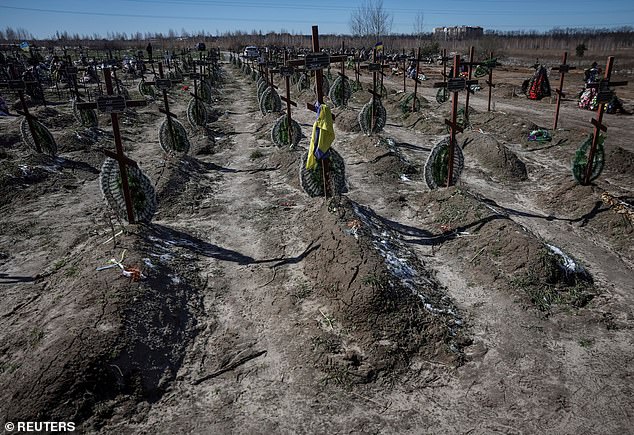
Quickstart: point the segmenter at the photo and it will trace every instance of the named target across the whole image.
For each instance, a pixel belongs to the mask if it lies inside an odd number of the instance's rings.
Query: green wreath
[[[206,105],[198,99],[192,98],[188,104],[187,109],[187,118],[189,122],[192,127],[203,126],[207,124],[208,118],[208,113]]]
[[[300,162],[299,174],[300,180],[300,184],[306,193],[311,197],[318,197],[324,195],[324,190],[322,170],[322,160],[317,160],[317,166],[312,170],[306,169],[306,164],[308,156],[308,152],[305,152]],[[345,164],[343,158],[335,149],[331,147],[328,158],[329,162],[331,184],[329,189],[332,194],[338,195],[346,191],[345,172]]]
[[[447,137],[433,147],[424,167],[424,174],[426,183],[431,190],[435,189],[439,187],[447,187],[449,160],[449,137]],[[452,180],[452,185],[456,184],[464,167],[464,156],[462,150],[454,139],[454,156]]]
[[[347,106],[348,101],[350,98],[352,93],[352,89],[350,81],[347,77],[343,76],[338,76],[335,80],[333,84],[330,88],[329,97],[335,107],[343,107]]]
[[[441,104],[449,100],[449,94],[448,90],[444,87],[438,89],[436,96],[436,101],[440,104]]]
[[[161,147],[166,153],[171,154],[175,153],[182,154],[187,154],[190,148],[190,143],[184,126],[178,121],[174,119],[164,119],[159,128],[159,143]]]
[[[589,152],[592,144],[593,136],[589,135],[576,152],[572,162],[572,170],[574,178],[581,184],[585,185],[585,176],[589,159]],[[592,172],[589,181],[590,182],[599,177],[604,167],[605,162],[604,139],[605,139],[603,135],[599,135],[597,142],[597,146],[593,157]]]
[[[156,211],[157,207],[156,197],[154,188],[148,177],[138,167],[127,166],[127,175],[134,217],[136,222],[149,223]],[[127,219],[127,214],[122,186],[122,180],[119,169],[118,163],[113,158],[106,158],[102,166],[100,176],[100,186],[105,199],[109,205],[121,219]]]
[[[31,119],[31,124],[33,128],[34,132],[31,131],[27,118],[26,117],[21,120],[20,129],[22,137],[29,147],[36,151],[39,149],[44,153],[54,157],[57,153],[57,145],[50,131],[41,123],[36,119]]]
[[[375,121],[372,129],[372,101],[369,102],[364,105],[358,115],[358,121],[362,131],[367,135],[374,133],[379,133],[385,126],[387,117],[386,110],[380,100],[376,99],[374,105],[374,113]]]
[[[414,95],[414,93],[410,93],[405,99],[401,101],[400,106],[403,113],[408,113],[412,112],[412,108],[414,105],[415,112],[420,112],[421,106],[420,98]]]
[[[156,98],[155,86],[151,85],[144,81],[141,81],[138,86],[139,93],[145,97],[152,99]]]
[[[259,100],[259,106],[263,116],[270,112],[281,112],[281,100],[279,94],[271,87],[267,87],[262,94]]]
[[[98,119],[96,111],[93,109],[77,109],[77,101],[73,99],[72,104],[72,111],[75,118],[83,127],[98,127]]]
[[[301,127],[295,120],[291,119],[291,137],[289,138],[287,114],[285,114],[278,118],[271,131],[271,140],[278,146],[288,146],[292,148],[300,142],[302,135]]]

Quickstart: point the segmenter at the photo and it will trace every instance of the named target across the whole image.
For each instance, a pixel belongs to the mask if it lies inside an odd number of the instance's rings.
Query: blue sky
[[[164,32],[173,29],[180,35],[182,28],[189,32],[204,30],[209,34],[233,30],[288,31],[294,33],[309,34],[311,25],[318,24],[320,33],[348,34],[350,13],[360,5],[362,0],[323,0],[319,1],[287,0],[100,0],[0,0],[0,27],[24,28],[40,39],[54,35],[56,31],[91,35],[97,33],[104,36],[109,32]],[[429,31],[438,26],[463,25],[478,25],[487,29],[510,30],[548,30],[555,27],[607,27],[634,26],[634,1],[630,0],[484,0],[446,0],[442,1],[420,0],[383,0],[384,9],[393,15],[393,31],[399,33],[413,32],[415,16],[421,11],[424,15],[424,30]]]

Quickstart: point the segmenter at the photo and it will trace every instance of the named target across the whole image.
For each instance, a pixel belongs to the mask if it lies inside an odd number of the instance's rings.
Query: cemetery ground
[[[121,226],[104,201],[98,183],[104,148],[113,148],[107,133],[94,144],[79,142],[68,104],[30,109],[54,134],[60,154],[54,159],[35,154],[21,142],[18,117],[0,119],[0,386],[2,421],[76,421],[82,431],[108,433],[625,433],[634,428],[634,311],[633,221],[602,201],[604,191],[631,204],[634,181],[633,117],[607,114],[605,172],[590,186],[579,186],[572,177],[569,161],[590,131],[593,113],[576,108],[575,94],[582,72],[567,75],[560,122],[551,142],[537,143],[525,140],[535,126],[551,127],[554,106],[549,99],[536,102],[512,95],[530,68],[498,68],[495,76],[494,111],[487,112],[486,87],[471,97],[471,127],[457,137],[465,155],[465,169],[457,186],[429,191],[421,171],[430,150],[443,137],[450,104],[437,105],[434,89],[424,82],[418,88],[424,99],[420,113],[403,114],[399,105],[413,87],[402,93],[402,78],[386,76],[388,121],[383,132],[368,137],[359,131],[357,113],[370,97],[366,90],[354,93],[347,109],[333,109],[337,136],[333,145],[345,161],[347,192],[340,198],[310,198],[301,188],[298,174],[315,115],[303,107],[316,99],[312,91],[292,92],[299,106],[292,111],[305,136],[295,151],[274,146],[269,132],[279,114],[262,116],[257,107],[255,81],[225,60],[223,82],[213,90],[212,118],[205,129],[188,129],[192,149],[188,156],[166,156],[158,145],[157,130],[163,118],[155,102],[121,116],[124,148],[155,184],[159,207],[151,224]],[[548,245],[561,249],[588,272],[584,278],[564,274],[560,259]],[[96,271],[113,258],[141,269],[146,278],[134,282],[115,268]],[[180,87],[170,90],[170,110],[183,119],[189,94]],[[627,109],[634,109],[631,76],[629,86],[617,90]],[[429,67],[429,80],[440,80],[439,67]],[[108,116],[99,115],[101,129],[111,131]]]

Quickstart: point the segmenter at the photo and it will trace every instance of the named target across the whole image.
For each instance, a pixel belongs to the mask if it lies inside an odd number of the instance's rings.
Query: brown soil
[[[206,128],[189,128],[184,112],[190,97],[180,90],[170,91],[170,108],[187,128],[192,149],[188,156],[166,156],[159,148],[157,130],[163,118],[155,104],[123,113],[121,124],[125,154],[136,161],[155,187],[159,206],[151,225],[124,225],[104,203],[98,182],[104,149],[113,149],[109,116],[99,114],[101,132],[78,127],[65,100],[46,108],[33,108],[58,141],[59,157],[37,156],[20,141],[18,117],[0,118],[0,395],[0,421],[75,421],[82,432],[101,433],[628,433],[634,424],[631,370],[634,318],[632,226],[600,200],[604,190],[628,202],[632,196],[632,125],[629,116],[607,116],[606,170],[590,187],[577,186],[570,172],[571,157],[592,128],[574,100],[563,100],[559,126],[551,143],[527,143],[529,130],[552,123],[553,104],[503,96],[528,70],[496,69],[494,82],[510,84],[494,91],[494,112],[487,112],[487,86],[471,97],[471,128],[457,138],[465,147],[465,167],[457,187],[429,192],[421,170],[433,145],[446,134],[447,103],[437,105],[431,79],[418,88],[427,103],[421,113],[403,114],[398,105],[413,88],[402,94],[402,78],[386,76],[388,120],[383,133],[369,137],[358,132],[357,113],[369,99],[367,91],[354,93],[349,109],[335,109],[336,149],[345,161],[348,192],[338,199],[309,198],[300,188],[298,171],[315,117],[303,103],[315,101],[313,91],[293,92],[294,114],[305,136],[294,151],[273,146],[269,131],[279,114],[260,115],[254,81],[225,61],[223,82],[214,87],[213,117]],[[146,278],[131,282],[117,267],[96,271],[125,252],[124,266],[140,268]],[[582,267],[574,273],[564,267],[569,260]],[[439,77],[440,67],[429,66],[428,77]],[[630,108],[630,85],[621,92]]]
[[[518,158],[516,154],[507,147],[499,142],[495,137],[489,134],[482,134],[478,132],[469,131],[462,136],[464,153],[466,158],[475,158],[479,164],[488,174],[498,178],[510,181],[524,181],[528,179],[526,165]]]

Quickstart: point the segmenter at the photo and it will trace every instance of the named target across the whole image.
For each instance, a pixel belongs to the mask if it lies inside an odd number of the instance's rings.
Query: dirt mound
[[[558,248],[541,240],[525,228],[509,219],[504,210],[491,201],[477,197],[465,191],[453,187],[431,191],[423,195],[420,201],[429,205],[420,217],[430,232],[430,243],[442,243],[442,249],[446,249],[459,259],[465,273],[472,279],[485,285],[500,284],[505,288],[517,289],[540,310],[549,311],[558,303],[577,307],[586,305],[596,292],[590,275],[580,264]]]
[[[39,107],[32,112],[37,118],[41,122],[48,127],[54,129],[65,128],[76,123],[74,116],[71,114],[62,112],[52,107]]]
[[[361,128],[359,124],[358,118],[359,110],[351,108],[346,109],[341,111],[336,114],[335,127],[339,128],[345,132],[361,132]]]
[[[469,118],[473,129],[477,131],[481,129],[485,132],[490,132],[495,133],[507,141],[514,143],[526,143],[530,131],[540,128],[535,123],[520,119],[503,112],[484,112],[480,113],[476,113]]]
[[[606,156],[605,169],[611,172],[628,176],[632,179],[634,176],[634,153],[617,146],[611,148],[608,144],[606,151]]]
[[[517,156],[517,155],[502,144],[492,135],[482,134],[478,132],[470,131],[463,135],[463,148],[467,157],[474,157],[483,168],[491,175],[502,180],[515,181],[524,181],[528,179],[526,165]]]
[[[359,165],[363,164],[368,166],[368,172],[377,177],[387,180],[401,180],[404,176],[410,179],[415,178],[420,175],[420,168],[408,160],[397,146],[394,139],[377,136],[371,136],[359,135],[342,145],[349,149],[354,150],[361,158],[357,160],[352,160],[347,164],[352,165]]]
[[[143,229],[140,235],[121,236],[117,250],[92,249],[99,240],[83,238],[75,253],[60,260],[51,269],[21,291],[31,292],[29,308],[7,299],[7,309],[2,322],[23,325],[7,331],[0,339],[0,347],[12,350],[2,356],[0,378],[6,387],[0,393],[0,400],[7,405],[2,414],[3,421],[32,420],[74,421],[79,423],[89,418],[89,425],[98,427],[101,420],[117,415],[125,416],[137,412],[136,403],[141,400],[155,401],[175,376],[188,343],[195,331],[192,311],[198,308],[197,291],[187,282],[196,274],[187,272],[192,267],[181,268],[190,262],[182,262],[170,242],[176,237],[173,231],[159,227]],[[126,252],[124,264],[140,266],[148,277],[138,283],[122,276],[119,267],[96,272],[94,267],[106,264],[109,257],[119,257],[125,248]],[[177,264],[181,271],[180,277],[173,269]]]
[[[429,273],[415,255],[405,248],[373,212],[342,197],[341,202],[333,201],[312,218],[314,228],[324,228],[323,232],[317,241],[319,248],[307,256],[304,268],[305,273],[319,285],[317,291],[330,303],[322,311],[324,317],[323,328],[330,332],[337,345],[327,350],[330,372],[342,371],[354,381],[362,382],[371,381],[394,370],[405,369],[411,360],[416,357],[456,365],[463,361],[462,349],[468,342],[461,329],[462,321],[459,314],[438,283]]]
[[[634,261],[634,247],[631,242],[634,237],[634,227],[624,215],[616,213],[608,205],[603,202],[601,197],[603,190],[594,185],[586,186],[579,185],[576,181],[568,179],[560,182],[558,186],[540,195],[536,196],[535,201],[548,212],[562,219],[567,219],[574,225],[578,225],[587,229],[589,238],[598,238],[608,242],[611,247],[622,256]],[[627,203],[634,204],[634,198],[620,198]]]

